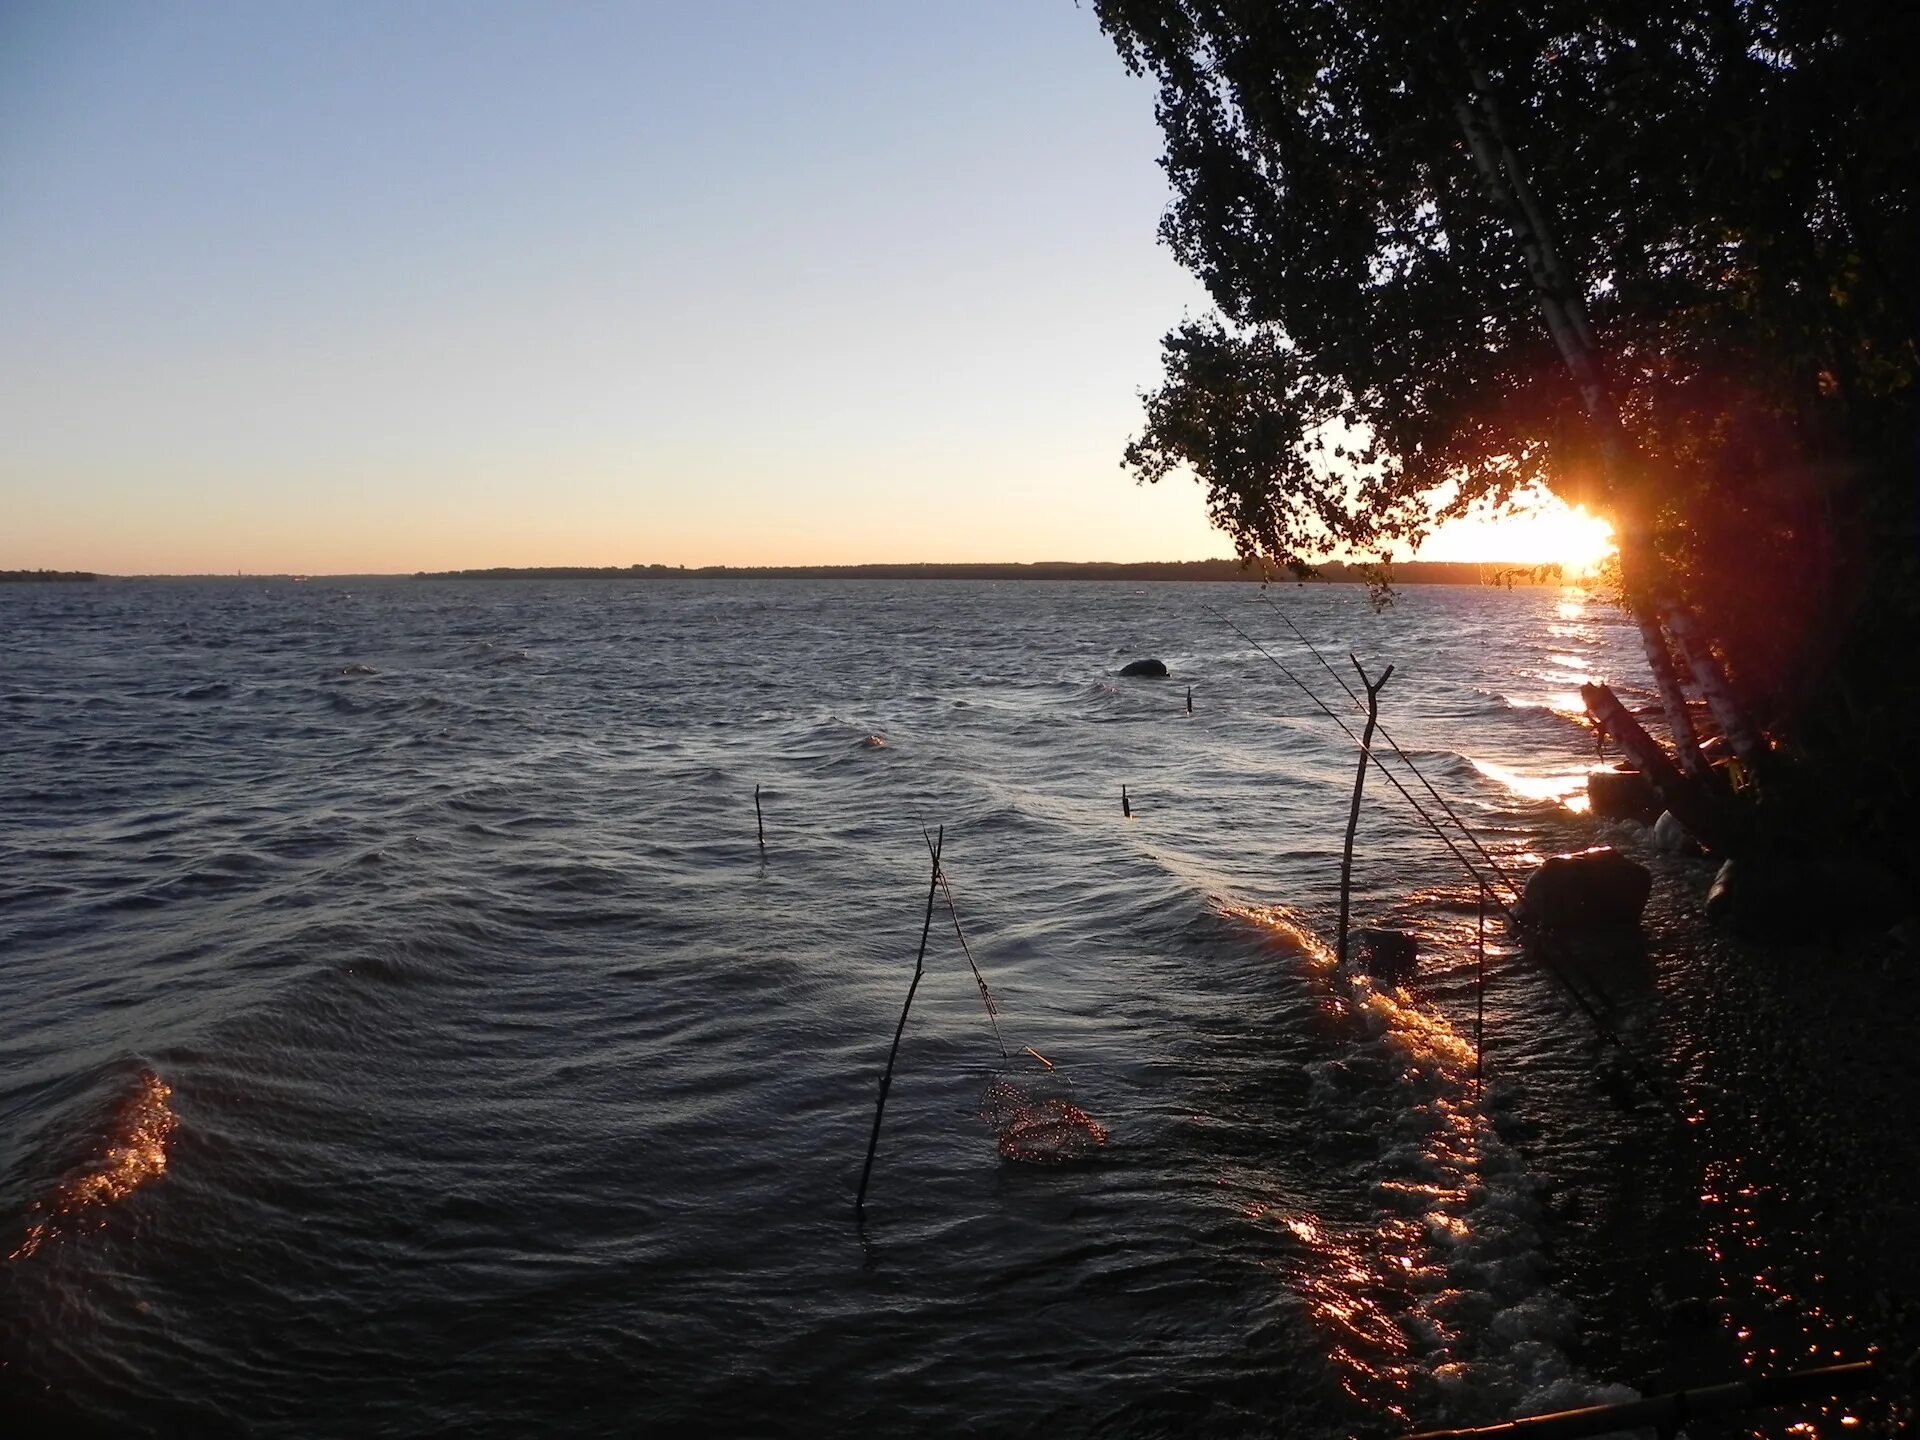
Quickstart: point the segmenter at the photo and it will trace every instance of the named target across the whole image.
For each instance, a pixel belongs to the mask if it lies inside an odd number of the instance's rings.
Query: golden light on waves
[[[145,1071],[132,1095],[117,1108],[105,1142],[81,1171],[63,1183],[50,1198],[34,1206],[41,1218],[35,1220],[18,1246],[7,1257],[11,1262],[26,1259],[69,1227],[64,1223],[112,1204],[164,1173],[167,1163],[167,1141],[179,1120],[168,1104],[172,1090],[156,1073]]]
[[[1454,1385],[1476,1365],[1502,1366],[1502,1346],[1526,1347],[1524,1329],[1507,1336],[1473,1318],[1535,1297],[1496,1291],[1502,1272],[1524,1278],[1529,1239],[1489,1198],[1488,1127],[1470,1088],[1476,1071],[1474,1047],[1439,1010],[1355,967],[1344,972],[1299,913],[1280,906],[1222,904],[1221,913],[1255,926],[1304,960],[1303,972],[1322,982],[1357,1028],[1347,1042],[1359,1053],[1397,1060],[1399,1074],[1381,1117],[1392,1129],[1391,1153],[1371,1182],[1378,1208],[1370,1220],[1336,1221],[1286,1202],[1249,1207],[1248,1217],[1275,1225],[1281,1249],[1276,1270],[1318,1328],[1339,1385],[1359,1405],[1412,1429],[1423,1387]]]

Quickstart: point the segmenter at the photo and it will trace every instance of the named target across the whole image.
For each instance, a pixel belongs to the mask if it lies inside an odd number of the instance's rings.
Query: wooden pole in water
[[[1192,687],[1188,686],[1186,694],[1186,714],[1190,715],[1194,714]]]
[[[1361,749],[1352,795],[1343,851],[1340,889],[1337,961],[1343,966],[1348,957],[1351,870],[1354,840],[1360,811],[1364,781],[1371,758],[1370,747],[1378,717],[1378,696],[1392,675],[1394,667],[1390,665],[1377,682],[1369,682],[1357,659],[1351,653],[1349,657],[1366,691],[1367,717],[1361,741]]]
[[[925,915],[914,975],[904,1004],[881,1081],[873,1125],[856,1199],[856,1218],[864,1218],[864,1203],[881,1128],[883,1114],[905,1025],[913,998],[924,973],[924,958],[929,938],[935,898],[940,880],[940,859],[944,830],[943,825],[931,841],[932,866]]]
[[[759,848],[764,861],[766,854],[766,849],[764,835],[764,824],[760,800],[760,786],[756,784],[754,798]]]
[[[1127,787],[1123,783],[1122,793],[1123,813],[1123,817],[1130,818],[1131,814],[1130,802],[1127,791]]]
[[[1476,1049],[1476,1061],[1474,1077],[1474,1093],[1476,1104],[1481,1098],[1483,1070],[1484,1034],[1485,943],[1487,888],[1483,881],[1478,888],[1477,978]]]

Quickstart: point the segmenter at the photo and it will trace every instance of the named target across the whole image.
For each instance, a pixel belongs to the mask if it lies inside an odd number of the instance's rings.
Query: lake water
[[[0,1396],[50,1432],[299,1434],[751,1433],[1360,1434],[1611,1395],[1593,1352],[1614,1300],[1555,1261],[1555,1194],[1649,1120],[1593,1103],[1597,1041],[1553,985],[1494,945],[1488,1089],[1474,1098],[1475,886],[1375,776],[1361,822],[1355,910],[1417,929],[1426,953],[1406,989],[1336,970],[1328,953],[1354,747],[1217,609],[1332,701],[1348,702],[1282,623],[1392,676],[1385,723],[1498,857],[1590,844],[1601,828],[1559,806],[1595,761],[1574,689],[1590,673],[1640,695],[1635,641],[1616,612],[1576,591],[1410,587],[1379,613],[1355,587],[765,582],[393,582],[0,586],[0,940]],[[980,1114],[982,1090],[1033,1046],[1109,1137],[1092,1158],[1058,1166],[1005,1160]],[[929,877],[923,830],[940,826],[957,914],[1000,1007],[1001,1051],[942,905],[890,1096],[864,1227],[851,1211],[881,1068],[914,965]],[[1119,679],[1121,664],[1160,656],[1171,679]]]

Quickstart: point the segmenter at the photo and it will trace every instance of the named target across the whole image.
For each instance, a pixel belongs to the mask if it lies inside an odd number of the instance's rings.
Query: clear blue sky
[[[1125,75],[1089,12],[1062,0],[951,4],[13,4],[0,21],[0,563],[128,570],[405,569],[459,564],[1183,557],[1225,552],[1190,484],[1138,492],[1116,467],[1163,330],[1202,297],[1153,239],[1165,195],[1149,87]]]
[[[1149,85],[1126,74],[1089,11],[1064,0],[630,3],[7,3],[0,5],[0,566],[142,571],[383,571],[498,564],[1193,558],[1227,552],[1190,481],[1135,488],[1116,463],[1158,369],[1158,336],[1206,298],[1154,239],[1167,195]]]

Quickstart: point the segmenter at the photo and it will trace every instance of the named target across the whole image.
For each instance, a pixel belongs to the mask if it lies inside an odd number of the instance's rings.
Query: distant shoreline
[[[1189,562],[1074,562],[886,564],[743,567],[734,566],[674,567],[655,565],[620,567],[500,567],[416,573],[413,578],[424,580],[624,579],[993,580],[1042,581],[1160,581],[1297,583],[1291,574],[1266,575],[1233,559]],[[1387,577],[1394,584],[1439,584],[1558,585],[1565,582],[1559,566],[1529,567],[1494,563],[1409,561],[1388,566]],[[1327,562],[1303,583],[1367,583],[1377,575],[1376,567]]]
[[[1285,571],[1269,575],[1231,559],[1189,562],[1081,562],[869,564],[858,565],[681,567],[664,565],[497,567],[432,572],[307,574],[273,573],[116,575],[76,571],[26,570],[0,571],[0,583],[122,583],[132,581],[221,584],[355,580],[500,581],[551,580],[787,580],[1141,582],[1239,582],[1283,584],[1366,584],[1381,577],[1377,567],[1336,562],[1323,563],[1303,582]],[[1500,562],[1407,561],[1387,566],[1384,578],[1392,585],[1440,584],[1512,587],[1556,586],[1568,583],[1559,566],[1529,566]]]

